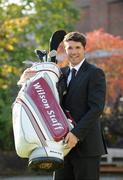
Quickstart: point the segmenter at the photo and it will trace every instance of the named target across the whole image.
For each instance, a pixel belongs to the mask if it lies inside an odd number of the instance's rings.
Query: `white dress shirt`
[[[71,69],[72,71],[72,68],[76,69],[76,75],[79,69],[83,63],[85,59],[85,57],[80,63],[73,67],[72,65],[71,67],[71,63],[69,67],[70,67],[70,72],[68,76],[67,83],[68,86],[70,81],[71,79],[72,73]]]

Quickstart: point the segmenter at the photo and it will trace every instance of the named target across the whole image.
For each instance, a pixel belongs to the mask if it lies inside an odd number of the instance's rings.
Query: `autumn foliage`
[[[0,28],[0,33],[1,31],[0,38],[0,47],[7,51],[11,51],[14,50],[14,47],[17,42],[18,44],[19,39],[17,38],[17,34],[23,31],[24,26],[28,24],[28,17],[23,17],[21,18],[17,18],[4,21]]]
[[[118,36],[114,36],[110,34],[105,32],[103,29],[100,29],[86,34],[87,36],[87,47],[86,51],[89,52],[91,52],[97,50],[101,50],[107,52],[107,56],[103,57],[95,58],[92,57],[92,61],[97,64],[97,65],[103,69],[106,75],[107,83],[107,103],[110,104],[115,103],[115,102],[117,98],[120,94],[123,95],[122,92],[123,94],[123,39],[122,39]],[[100,52],[101,54],[101,51]]]

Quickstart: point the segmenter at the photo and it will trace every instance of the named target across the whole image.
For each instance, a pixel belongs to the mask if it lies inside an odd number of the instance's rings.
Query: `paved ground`
[[[0,177],[0,180],[52,180],[52,177],[50,176],[38,176],[34,177],[30,176],[32,177]]]
[[[33,176],[35,177],[32,176],[28,177],[30,176],[26,177],[0,177],[0,180],[52,180],[52,176],[35,176],[37,177]],[[107,177],[104,177],[104,176],[99,179],[102,180],[123,180],[123,175],[117,176],[113,176],[109,175],[109,177],[107,174]]]
[[[38,176],[34,177],[30,176],[32,177],[0,177],[0,180],[52,180],[52,177],[50,176],[40,176],[36,177]]]

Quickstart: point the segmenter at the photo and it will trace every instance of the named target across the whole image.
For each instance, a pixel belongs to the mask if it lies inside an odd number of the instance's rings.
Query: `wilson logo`
[[[58,130],[62,129],[60,130],[64,129],[63,125],[61,124],[57,118],[56,112],[52,109],[51,104],[52,103],[50,99],[49,100],[48,95],[46,91],[41,85],[38,81],[37,83],[33,85],[35,90],[37,94],[40,99],[40,103],[41,103],[42,110],[44,110],[46,114],[44,115],[48,116],[48,118],[50,121],[50,123],[54,129],[54,130]]]

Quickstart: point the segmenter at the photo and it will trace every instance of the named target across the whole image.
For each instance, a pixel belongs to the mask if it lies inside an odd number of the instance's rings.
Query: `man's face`
[[[84,56],[84,48],[80,42],[72,41],[67,41],[69,42],[64,42],[65,48],[68,58],[68,59],[72,66],[74,66],[78,64],[83,60]]]

